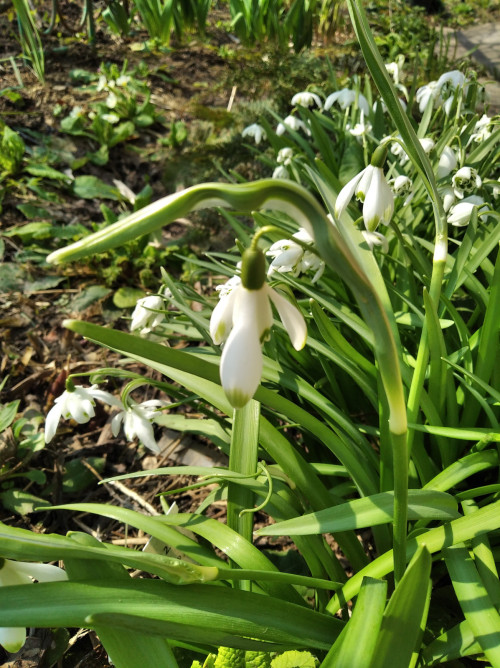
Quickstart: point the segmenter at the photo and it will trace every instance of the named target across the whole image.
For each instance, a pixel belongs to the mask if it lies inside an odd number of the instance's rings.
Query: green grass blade
[[[431,556],[425,547],[420,547],[411,562],[391,598],[384,614],[378,639],[369,668],[407,668],[411,664],[412,656],[418,648],[419,643],[425,627],[431,591]]]
[[[46,628],[57,627],[93,628],[97,624],[112,624],[117,628],[134,628],[139,632],[162,636],[186,642],[206,642],[211,636],[214,645],[226,635],[229,645],[234,637],[247,638],[266,641],[290,648],[299,647],[318,649],[328,649],[343,627],[343,622],[331,616],[319,613],[307,608],[269,597],[219,586],[193,585],[178,587],[159,580],[131,579],[125,583],[121,580],[104,583],[99,580],[76,582],[56,582],[4,587],[2,591],[2,605],[0,611],[0,626],[22,626]],[[246,645],[255,649],[255,642],[247,641]]]
[[[387,585],[385,581],[368,578],[364,578],[351,618],[344,630],[323,661],[320,668],[367,668],[370,664],[378,638],[386,602]]]
[[[455,592],[465,617],[476,639],[487,658],[493,666],[500,666],[500,644],[498,640],[500,636],[500,616],[496,609],[467,549],[461,543],[447,549],[445,555],[445,560]]]
[[[257,531],[257,535],[302,535],[343,531],[364,528],[393,521],[393,492],[382,493],[358,499],[313,513],[265,527]],[[423,490],[409,490],[408,519],[454,519],[458,517],[456,501],[450,495],[438,492],[429,493]]]

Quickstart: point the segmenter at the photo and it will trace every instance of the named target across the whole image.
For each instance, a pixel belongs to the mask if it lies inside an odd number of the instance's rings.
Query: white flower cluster
[[[273,258],[268,271],[268,276],[272,277],[273,273],[290,273],[295,277],[310,271],[315,271],[314,275],[311,280],[312,283],[316,282],[322,275],[325,267],[325,263],[321,259],[316,253],[304,247],[304,243],[309,246],[313,244],[313,239],[305,229],[301,228],[298,232],[293,235],[291,239],[283,239],[276,242],[272,245],[266,253],[267,256]],[[299,240],[303,244],[297,243]]]
[[[114,416],[111,423],[112,433],[116,438],[122,425],[127,439],[131,441],[136,437],[149,449],[156,453],[160,451],[154,436],[153,424],[158,413],[158,409],[165,406],[165,402],[158,400],[149,400],[139,404],[129,400],[126,405],[119,399],[108,392],[99,389],[97,385],[92,385],[89,389],[82,386],[74,386],[70,389],[66,389],[55,401],[54,405],[47,415],[45,425],[45,442],[49,443],[55,436],[60,419],[72,419],[79,424],[86,424],[96,415],[94,410],[96,399],[114,408],[118,408],[120,412]]]

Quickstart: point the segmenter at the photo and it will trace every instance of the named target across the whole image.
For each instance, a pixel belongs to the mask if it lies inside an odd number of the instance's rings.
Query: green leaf
[[[0,493],[0,501],[4,508],[20,515],[26,515],[35,511],[35,509],[50,506],[50,502],[46,500],[21,490],[13,489],[8,490]]]
[[[116,290],[113,296],[113,302],[116,307],[121,309],[135,307],[137,300],[145,296],[145,292],[139,289],[126,286],[123,286]]]
[[[138,632],[166,637],[186,642],[217,644],[252,649],[262,647],[258,640],[267,641],[269,649],[296,647],[328,649],[332,641],[342,630],[344,623],[332,616],[268,596],[218,586],[196,585],[177,586],[159,580],[139,579],[102,581],[93,579],[79,582],[56,582],[4,587],[2,591],[2,605],[0,609],[0,626],[30,626],[46,628],[56,626],[93,628],[103,624],[112,625],[116,629],[133,629]]]
[[[257,531],[257,535],[305,535],[319,533],[336,533],[340,531],[370,527],[385,523],[392,522],[394,497],[393,492],[386,492],[361,498],[339,505],[265,527]],[[453,519],[458,517],[457,504],[452,496],[441,492],[434,492],[430,494],[423,490],[409,490],[408,513],[409,519]]]
[[[155,665],[167,668],[177,668],[177,664],[168,643],[164,638],[151,636],[132,629],[122,630],[103,624],[97,624],[95,629],[113,664],[119,668],[135,668],[143,663],[145,659]],[[129,576],[125,569],[120,565],[102,560],[89,560],[67,559],[64,564],[70,580],[82,580],[90,578],[96,578],[102,582],[120,579],[125,583],[129,580]],[[82,545],[94,546],[99,545],[99,541],[88,534],[80,533],[70,534],[71,539]]]
[[[465,617],[478,643],[492,666],[500,665],[500,646],[498,642],[500,635],[500,617],[479,574],[468,549],[463,545],[458,544],[447,549],[445,555],[445,560],[455,592]]]
[[[41,240],[50,238],[52,226],[50,222],[33,222],[18,226],[7,231],[4,235],[10,237],[15,236],[20,238],[24,243],[28,243],[34,240]]]
[[[271,662],[271,668],[315,668],[317,665],[317,659],[309,652],[304,651],[290,650],[275,657]]]
[[[351,619],[329,652],[320,668],[365,668],[370,665],[378,638],[386,602],[387,585],[385,581],[368,578],[364,578],[354,609]]]
[[[411,664],[412,655],[417,650],[425,625],[430,597],[431,587],[431,557],[425,546],[419,548],[398,585],[389,602],[383,617],[380,632],[369,668],[408,668]]]
[[[20,402],[20,400],[16,400],[4,405],[0,407],[0,434],[11,425],[14,420],[17,413]]]
[[[97,177],[89,175],[76,176],[72,185],[72,189],[75,196],[87,199],[95,199],[93,198],[103,199],[120,200],[121,196],[117,188],[113,186],[109,186]]]
[[[70,302],[71,309],[78,312],[84,310],[94,303],[107,297],[112,291],[107,287],[99,285],[92,285],[84,289]]]
[[[37,218],[47,219],[51,216],[45,208],[32,205],[33,204],[25,203],[15,206],[26,218],[31,219]]]
[[[42,164],[34,164],[30,163],[25,167],[25,171],[34,176],[60,181],[67,183],[72,181],[71,177],[53,168],[48,165]]]
[[[65,463],[65,471],[62,480],[62,491],[68,493],[74,493],[82,491],[91,485],[98,482],[95,475],[92,472],[81,459],[73,459]],[[102,473],[104,469],[106,460],[102,457],[89,457],[85,460],[99,473]]]
[[[500,528],[500,501],[496,501],[470,514],[429,530],[407,541],[406,555],[408,560],[418,550],[419,546],[425,545],[428,551],[432,554],[452,545],[462,542]],[[382,577],[393,570],[393,555],[392,550],[380,556],[359,572],[355,573],[339,592],[333,597],[327,607],[328,610],[334,613],[342,606],[341,601],[346,601],[357,595],[364,575],[378,578]]]
[[[3,129],[2,138],[0,144],[0,171],[4,171],[10,174],[14,174],[17,172],[21,165],[25,149],[25,145],[20,135],[5,125]]]

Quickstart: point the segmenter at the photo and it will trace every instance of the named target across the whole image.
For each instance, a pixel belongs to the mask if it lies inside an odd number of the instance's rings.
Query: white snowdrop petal
[[[276,308],[293,345],[296,350],[301,350],[305,345],[307,337],[307,325],[300,311],[289,301],[275,290],[269,288],[269,296]]]
[[[4,647],[7,652],[14,654],[20,650],[26,641],[26,629],[18,627],[0,627],[0,644]]]
[[[347,207],[348,204],[352,198],[360,180],[364,174],[366,170],[366,168],[354,177],[342,188],[337,197],[335,204],[334,212],[336,219],[340,217]]]

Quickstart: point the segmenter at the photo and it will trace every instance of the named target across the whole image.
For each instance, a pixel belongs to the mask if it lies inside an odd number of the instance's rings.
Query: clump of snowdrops
[[[263,662],[277,652],[302,648],[317,657],[323,667],[400,668],[437,665],[472,655],[500,667],[500,585],[496,564],[500,523],[498,468],[500,380],[499,339],[500,277],[498,191],[500,132],[471,73],[448,72],[410,97],[404,83],[404,63],[382,64],[360,4],[349,0],[349,11],[374,84],[358,80],[325,96],[312,88],[294,96],[290,115],[273,125],[262,119],[244,131],[245,139],[253,137],[274,178],[246,184],[206,183],[169,196],[48,257],[53,263],[77,260],[151,232],[195,209],[212,206],[253,214],[253,227],[226,211],[237,238],[236,249],[197,260],[206,273],[198,288],[175,280],[165,270],[156,292],[141,299],[132,315],[129,333],[72,320],[64,326],[160,373],[162,381],[130,374],[119,398],[100,386],[113,370],[93,371],[86,384],[72,377],[46,420],[47,440],[56,438],[60,418],[82,423],[91,418],[97,401],[108,406],[112,428],[156,451],[155,429],[169,425],[177,407],[188,403],[206,418],[184,418],[183,429],[206,435],[229,457],[228,468],[171,467],[133,475],[196,475],[210,490],[199,512],[150,516],[112,505],[81,503],[62,507],[112,518],[153,536],[155,548],[144,552],[101,543],[86,535],[48,536],[0,526],[5,560],[63,561],[68,580],[6,587],[0,617],[3,626],[80,626],[95,629],[116,666],[177,665],[176,647],[187,644],[202,655],[219,646],[262,653]],[[274,521],[256,532],[260,536],[290,536],[297,549],[300,568],[283,572],[255,544],[253,513],[261,509]],[[212,519],[206,509],[222,498],[227,499],[227,524]],[[148,383],[159,398],[136,404],[130,393]],[[132,568],[158,577],[130,577]],[[166,345],[174,338],[184,340],[183,349]],[[344,557],[325,540],[332,534]]]

